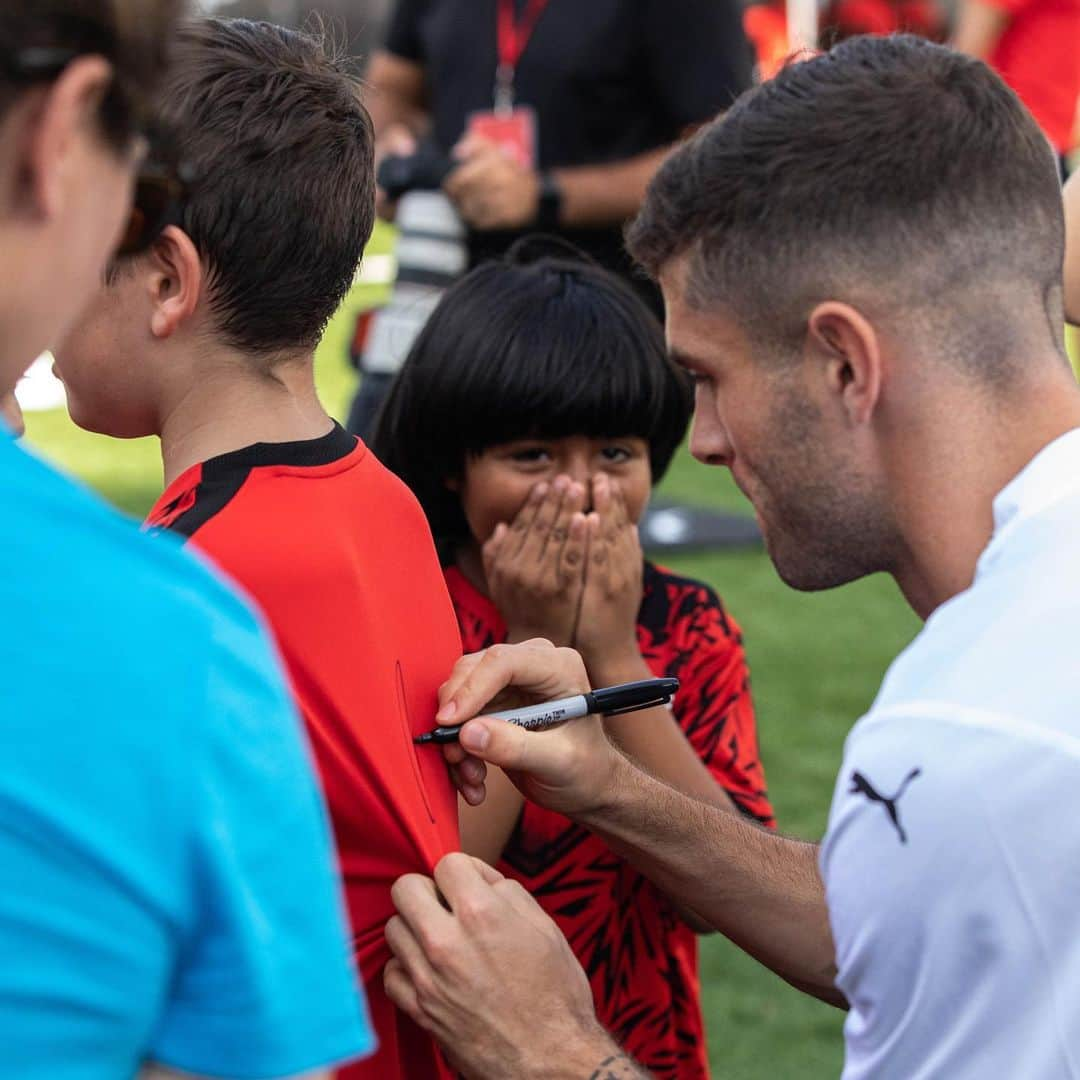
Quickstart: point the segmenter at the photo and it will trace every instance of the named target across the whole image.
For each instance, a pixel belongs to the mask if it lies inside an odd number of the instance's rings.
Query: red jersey
[[[1025,104],[1059,154],[1063,154],[1071,148],[1080,90],[1080,0],[983,0],[1007,16],[1009,20],[988,61]]]
[[[521,882],[557,923],[589,976],[599,1019],[628,1052],[657,1077],[687,1079],[709,1075],[700,1003],[696,938],[665,896],[597,837],[562,816],[526,802],[498,868]],[[682,685],[674,700],[674,715],[696,752],[743,813],[767,825],[775,824],[759,756],[747,669],[740,631],[709,587],[646,563],[643,600],[638,621],[638,642],[645,661],[656,676],[678,676]],[[467,653],[506,640],[506,625],[492,602],[477,591],[455,567],[445,571]]]
[[[337,426],[327,437],[299,442],[250,446],[191,467],[171,484],[151,511],[146,524],[183,533],[250,594],[266,615],[280,649],[309,735],[333,823],[356,956],[380,1047],[374,1056],[341,1072],[344,1077],[379,1079],[453,1077],[432,1040],[393,1007],[382,988],[382,969],[389,956],[383,927],[394,912],[389,887],[404,872],[430,873],[440,856],[459,847],[456,796],[440,754],[418,753],[411,738],[432,727],[439,688],[460,655],[460,639],[426,519],[412,494],[356,439]]]

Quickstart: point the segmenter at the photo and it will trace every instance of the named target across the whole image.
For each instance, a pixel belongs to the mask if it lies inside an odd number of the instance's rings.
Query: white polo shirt
[[[973,586],[936,610],[914,642],[892,665],[873,706],[848,737],[821,857],[841,987],[852,1006],[845,1025],[845,1079],[1045,1080],[1080,1076],[1080,428],[1046,447],[994,500],[994,536],[980,558]]]

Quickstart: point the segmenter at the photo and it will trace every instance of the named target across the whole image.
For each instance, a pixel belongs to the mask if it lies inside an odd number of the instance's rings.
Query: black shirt
[[[688,128],[711,119],[751,83],[751,54],[742,31],[737,0],[549,0],[518,63],[515,82],[515,102],[532,106],[538,115],[538,166],[545,168],[603,164],[627,159],[674,141]],[[497,59],[496,0],[398,0],[385,43],[386,50],[423,67],[435,141],[446,152],[462,137],[470,112],[492,109]],[[562,234],[611,268],[628,271],[619,227],[567,230]],[[473,262],[504,250],[517,234],[472,234],[469,244]]]

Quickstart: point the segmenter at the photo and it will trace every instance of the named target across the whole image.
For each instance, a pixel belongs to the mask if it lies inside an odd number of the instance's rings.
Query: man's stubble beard
[[[798,591],[819,591],[833,588],[874,573],[891,570],[895,562],[897,535],[884,491],[850,456],[838,452],[823,438],[824,426],[819,409],[790,390],[779,400],[771,418],[773,444],[757,471],[759,491],[763,493],[763,505],[758,509],[765,531],[766,548],[781,580]]]

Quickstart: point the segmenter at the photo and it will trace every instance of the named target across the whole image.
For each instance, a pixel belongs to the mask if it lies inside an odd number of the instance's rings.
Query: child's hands
[[[551,484],[539,483],[510,526],[500,523],[482,549],[485,574],[491,598],[507,622],[509,642],[519,642],[542,636],[558,646],[568,646],[574,637],[584,585],[587,525],[584,514],[585,492],[583,485],[561,475]]]
[[[635,625],[642,598],[643,556],[635,524],[630,520],[621,488],[608,475],[602,473],[591,478],[593,511],[584,516],[585,486],[561,475],[551,484],[539,483],[511,525],[500,524],[483,547],[484,568],[491,598],[506,620],[510,643],[543,637],[559,646],[574,645],[592,667],[640,661]]]
[[[636,625],[643,594],[643,555],[636,526],[630,519],[623,494],[617,482],[601,472],[593,477],[593,510],[588,516],[588,547],[580,618],[573,644],[583,656],[591,672],[596,665],[609,666],[623,661],[640,662]]]

